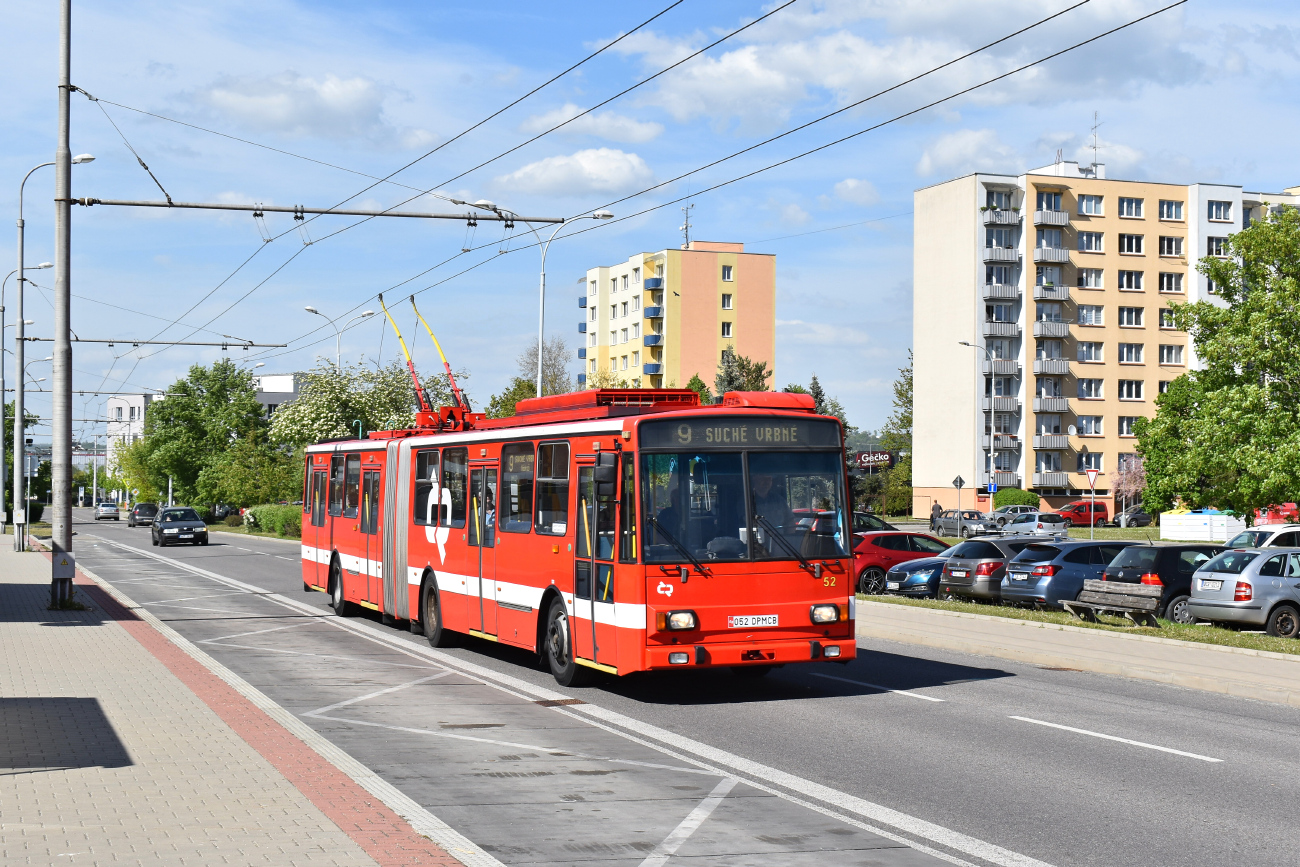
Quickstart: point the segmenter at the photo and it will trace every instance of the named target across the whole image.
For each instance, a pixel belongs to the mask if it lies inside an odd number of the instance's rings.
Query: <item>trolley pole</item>
[[[60,0],[60,64],[58,98],[58,136],[55,160],[55,273],[52,429],[52,467],[51,606],[58,607],[70,600],[75,567],[72,545],[72,511],[71,507],[72,455],[72,350],[70,340],[70,211],[71,198],[70,103],[71,0]]]

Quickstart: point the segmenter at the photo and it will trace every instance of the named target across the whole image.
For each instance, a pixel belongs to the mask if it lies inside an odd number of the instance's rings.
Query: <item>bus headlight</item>
[[[657,631],[689,631],[698,629],[698,618],[694,611],[687,610],[682,611],[660,612],[656,615]]]
[[[669,654],[669,663],[675,665],[688,664],[689,660],[689,654],[684,652],[675,652]]]
[[[816,624],[822,624],[838,622],[840,618],[840,613],[839,606],[834,604],[819,604],[811,606],[810,612],[811,621]]]
[[[826,658],[837,658],[841,656],[841,647],[834,645],[828,645],[823,648],[823,656]]]

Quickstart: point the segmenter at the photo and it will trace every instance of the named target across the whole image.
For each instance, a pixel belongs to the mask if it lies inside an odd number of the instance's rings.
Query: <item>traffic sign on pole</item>
[[[1099,471],[1091,468],[1086,470],[1086,474],[1090,485],[1090,489],[1095,488],[1095,484]]]

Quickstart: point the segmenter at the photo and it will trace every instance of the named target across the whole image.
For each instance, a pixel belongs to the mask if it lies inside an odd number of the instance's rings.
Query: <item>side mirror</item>
[[[597,456],[597,461],[593,469],[593,481],[595,482],[597,499],[609,500],[616,497],[616,485],[618,477],[617,460],[616,455],[612,453],[602,453]]]

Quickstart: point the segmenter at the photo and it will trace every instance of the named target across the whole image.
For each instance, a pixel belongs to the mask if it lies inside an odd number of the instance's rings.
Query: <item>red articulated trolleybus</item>
[[[836,418],[816,415],[809,395],[733,391],[718,405],[702,406],[692,390],[598,389],[520,401],[514,418],[489,420],[460,406],[420,412],[412,429],[370,433],[365,439],[321,443],[307,448],[302,551],[304,589],[326,591],[340,616],[360,606],[381,612],[386,622],[405,621],[438,648],[466,635],[537,651],[562,685],[572,685],[595,670],[618,675],[647,670],[728,666],[740,674],[762,675],[775,666],[808,661],[846,661],[856,656],[851,546],[842,428]]]

